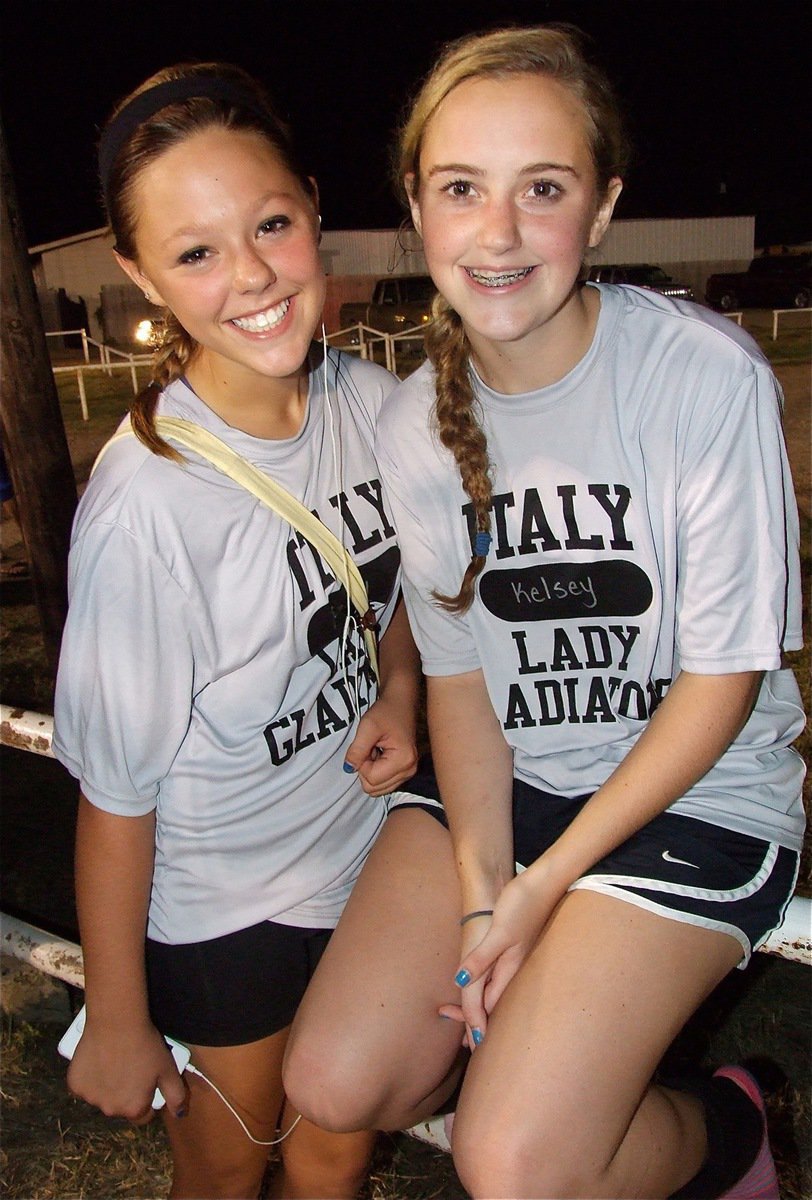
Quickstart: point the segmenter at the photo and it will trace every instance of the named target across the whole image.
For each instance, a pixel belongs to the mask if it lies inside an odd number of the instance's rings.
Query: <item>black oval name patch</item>
[[[488,611],[503,621],[514,623],[593,617],[622,617],[640,614],[650,607],[653,595],[650,579],[638,565],[623,559],[590,563],[551,563],[520,569],[495,569],[482,574],[479,583],[479,595]]]

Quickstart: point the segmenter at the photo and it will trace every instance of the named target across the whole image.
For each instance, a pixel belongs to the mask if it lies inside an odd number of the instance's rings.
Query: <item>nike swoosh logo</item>
[[[700,869],[697,864],[694,864],[673,856],[667,850],[662,852],[662,857],[664,861],[671,863],[682,865],[696,869]]]

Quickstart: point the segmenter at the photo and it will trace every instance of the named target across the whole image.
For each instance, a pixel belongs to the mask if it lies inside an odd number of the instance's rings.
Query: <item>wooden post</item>
[[[67,605],[67,556],[72,520],[77,500],[76,485],[27,250],[3,129],[0,125],[0,166],[2,190],[0,217],[0,285],[2,309],[2,379],[0,385],[0,432],[17,503],[48,662],[55,673]]]

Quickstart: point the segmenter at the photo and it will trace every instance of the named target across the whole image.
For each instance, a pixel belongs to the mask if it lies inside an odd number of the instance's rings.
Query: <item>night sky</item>
[[[306,166],[319,180],[325,229],[396,227],[402,215],[388,178],[389,154],[402,105],[446,39],[503,24],[557,20],[574,22],[594,39],[595,52],[615,82],[625,108],[636,155],[617,214],[621,217],[677,217],[755,213],[757,244],[798,244],[812,237],[812,187],[809,168],[810,73],[807,0],[490,0],[355,0],[223,0],[217,5],[186,0],[110,0],[103,4],[78,0],[6,0],[1,20],[0,108],[29,245],[96,229],[105,222],[96,194],[95,147],[98,129],[115,101],[155,70],[174,62],[218,58],[240,63],[264,82],[293,124]]]

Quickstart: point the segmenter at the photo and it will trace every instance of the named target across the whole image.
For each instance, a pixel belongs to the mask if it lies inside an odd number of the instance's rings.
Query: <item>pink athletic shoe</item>
[[[743,1177],[730,1189],[724,1193],[720,1200],[780,1200],[778,1180],[769,1142],[764,1101],[759,1087],[753,1076],[744,1068],[736,1066],[726,1066],[716,1071],[713,1077],[726,1077],[742,1089],[759,1110],[762,1116],[763,1134],[761,1145],[755,1161]]]

